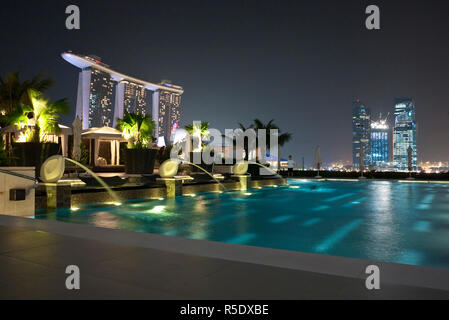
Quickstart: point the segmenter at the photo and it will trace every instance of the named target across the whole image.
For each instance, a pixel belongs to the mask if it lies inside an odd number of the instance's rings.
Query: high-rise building
[[[128,111],[129,113],[133,113],[145,115],[151,115],[151,92],[147,91],[144,86],[130,82],[126,82],[124,86],[124,110]]]
[[[106,73],[93,68],[89,68],[84,71],[90,72],[90,86],[89,109],[89,127],[97,127],[112,126],[113,118],[113,93],[115,84],[110,75]]]
[[[169,145],[173,134],[179,126],[181,114],[181,96],[184,91],[182,87],[175,85],[168,81],[163,81],[159,84],[155,84],[122,74],[113,70],[107,65],[103,63],[99,57],[79,55],[71,52],[66,52],[61,55],[68,62],[82,70],[79,76],[76,114],[81,120],[83,129],[107,126],[116,127],[118,118],[123,118],[124,111],[146,115],[151,115],[155,124],[155,135],[159,145]]]
[[[371,162],[373,166],[382,167],[386,165],[389,161],[389,144],[390,128],[386,120],[381,120],[377,121],[373,121],[371,124],[370,152]]]
[[[171,91],[161,89],[156,93],[159,101],[158,108],[153,108],[153,118],[158,119],[156,126],[156,131],[159,138],[158,141],[158,146],[170,145],[179,125],[181,116],[181,94]],[[160,85],[169,88],[175,88],[182,91],[182,87],[174,85],[167,81],[163,81]]]
[[[353,133],[352,142],[353,166],[356,170],[360,169],[361,158],[360,157],[363,151],[363,160],[364,166],[370,166],[370,145],[371,123],[371,116],[370,109],[365,106],[359,99],[353,102],[352,117],[352,129]]]
[[[413,170],[417,170],[417,141],[416,128],[415,109],[413,101],[411,98],[400,98],[395,100],[395,117],[393,139],[393,163],[398,170],[408,170],[408,148],[411,147],[412,151],[412,166]]]

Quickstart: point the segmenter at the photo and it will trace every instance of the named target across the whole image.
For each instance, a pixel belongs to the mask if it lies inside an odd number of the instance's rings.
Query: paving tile
[[[29,230],[25,229],[22,229],[14,227],[4,226],[0,225],[0,234],[3,233],[8,233],[15,232],[13,233],[21,232],[25,232]]]
[[[46,245],[42,245],[38,247],[12,251],[3,253],[3,255],[16,258],[22,260],[36,263],[42,265],[52,267],[64,268],[69,265],[76,265],[81,268],[89,267],[102,261],[122,256],[137,249],[134,247],[129,247],[95,241],[82,239],[65,237],[61,242]]]
[[[61,242],[65,237],[57,235],[39,231],[19,231],[15,232],[0,232],[0,254],[29,248],[33,248]]]
[[[45,278],[55,272],[55,269],[43,266],[42,265],[2,255],[0,255],[0,283],[23,282],[32,281],[37,278]]]
[[[226,270],[222,270],[208,277],[190,284],[187,289],[178,292],[185,299],[263,299],[338,299],[343,288],[352,284],[358,280],[348,278],[338,277],[293,270],[241,263],[236,263]]]
[[[140,249],[121,257],[102,262],[88,269],[91,275],[92,274],[110,279],[119,280],[139,287],[162,291],[173,294],[177,294],[180,288],[188,286],[190,283],[195,282],[212,274],[226,268],[230,263],[224,260],[204,258],[200,257],[173,253],[162,252],[157,250],[147,249]]]
[[[80,283],[80,290],[69,290],[65,288],[65,277],[58,276],[45,278],[38,278],[31,282],[22,282],[14,284],[8,284],[0,287],[0,299],[34,299],[38,300],[57,299],[61,299],[65,300],[72,299],[161,299],[174,299],[175,296],[160,292],[143,289],[123,283],[81,274]]]

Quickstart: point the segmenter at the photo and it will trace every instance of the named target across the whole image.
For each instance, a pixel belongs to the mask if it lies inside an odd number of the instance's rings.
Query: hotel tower
[[[124,111],[145,115],[150,114],[155,122],[155,136],[159,146],[169,145],[176,130],[179,126],[181,114],[181,97],[184,91],[182,87],[173,84],[166,80],[156,84],[134,78],[112,70],[109,65],[104,64],[99,57],[78,55],[67,51],[61,55],[66,61],[81,69],[79,76],[76,109],[76,114],[81,120],[83,130],[94,127],[116,127],[118,119],[123,117]]]

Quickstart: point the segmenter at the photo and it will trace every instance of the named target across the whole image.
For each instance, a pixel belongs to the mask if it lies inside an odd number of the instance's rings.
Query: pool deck
[[[0,216],[0,299],[214,299],[415,299],[449,299],[449,269],[420,267],[295,252],[229,244],[99,228],[91,226],[4,216]],[[69,265],[78,265],[81,273],[81,290],[71,292],[65,288],[65,268]],[[370,290],[365,289],[365,267],[371,264],[379,265],[381,272],[381,290]]]

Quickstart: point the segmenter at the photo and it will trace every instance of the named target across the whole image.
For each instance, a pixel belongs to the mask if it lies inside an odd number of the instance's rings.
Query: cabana
[[[109,127],[94,127],[83,131],[81,135],[82,142],[88,145],[89,151],[89,161],[91,166],[95,167],[120,166],[120,142],[128,142],[124,138],[119,130]]]
[[[63,156],[68,156],[68,138],[72,133],[72,128],[59,124],[60,132],[57,134],[47,134],[45,137],[45,142],[58,143],[61,147]],[[27,127],[21,128],[16,127],[18,126],[11,125],[0,130],[2,136],[7,145],[9,145],[13,142],[26,142],[24,133]],[[29,124],[28,127],[33,127],[35,124]]]

